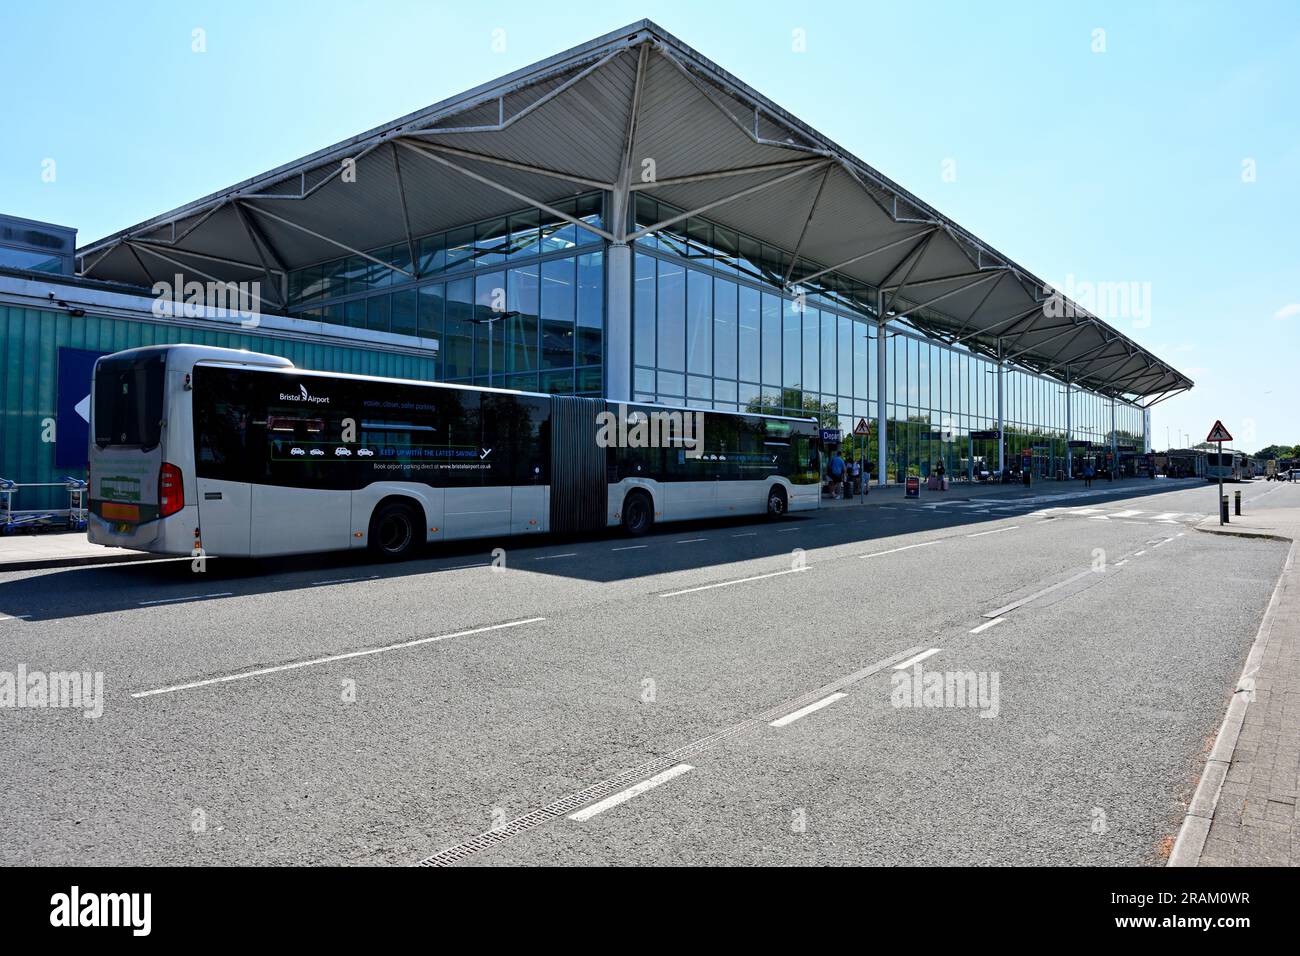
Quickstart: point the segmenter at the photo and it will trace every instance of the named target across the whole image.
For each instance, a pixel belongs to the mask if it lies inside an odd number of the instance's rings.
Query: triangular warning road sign
[[[1233,440],[1230,434],[1220,420],[1216,420],[1214,425],[1206,439],[1206,442],[1215,443],[1229,442]]]
[[[870,426],[865,418],[860,418],[854,429],[854,434],[860,436],[870,436]]]

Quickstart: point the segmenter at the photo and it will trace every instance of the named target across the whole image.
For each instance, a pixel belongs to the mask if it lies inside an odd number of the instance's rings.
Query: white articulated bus
[[[367,548],[388,559],[404,557],[426,542],[544,532],[577,533],[620,525],[628,534],[643,534],[657,521],[765,513],[773,516],[820,507],[818,432],[815,420],[716,411],[696,412],[595,399],[301,370],[283,357],[187,344],[127,350],[100,358],[95,367],[89,447],[89,540],[97,544],[165,554],[249,557]],[[642,426],[663,421],[659,444],[646,448],[657,432]],[[700,447],[684,421],[703,425]],[[613,419],[628,427],[601,430]]]

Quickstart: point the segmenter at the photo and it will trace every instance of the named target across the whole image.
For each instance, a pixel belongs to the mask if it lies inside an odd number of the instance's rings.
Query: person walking
[[[832,499],[839,499],[841,496],[845,471],[845,463],[837,448],[832,454],[829,464],[829,471],[832,483],[831,494]]]
[[[1089,463],[1084,466],[1084,479],[1086,488],[1090,488],[1091,486],[1094,475],[1094,469],[1093,464]]]
[[[851,471],[853,481],[852,494],[857,495],[861,493],[862,470],[862,464],[861,460],[855,460],[851,462],[852,467]]]

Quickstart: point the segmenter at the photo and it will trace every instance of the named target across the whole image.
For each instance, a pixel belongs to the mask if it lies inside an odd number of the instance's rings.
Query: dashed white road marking
[[[904,670],[936,654],[940,653],[941,648],[932,648],[894,665],[894,670]]]
[[[1160,541],[1153,546],[1155,547],[1159,547],[1163,545],[1168,543],[1174,539],[1172,536],[1171,538],[1167,538]]]
[[[571,552],[567,553],[564,553],[532,557],[534,561],[539,561],[555,559],[568,557],[577,556],[577,552]]]
[[[1115,567],[1122,567],[1127,563],[1128,559],[1123,559],[1115,563]]]
[[[1164,513],[1154,516],[1151,520],[1158,521],[1167,521],[1171,522],[1184,513],[1174,512],[1169,513]]]
[[[375,655],[390,651],[404,649],[454,638],[505,629],[545,621],[545,617],[534,617],[403,642],[389,645],[253,670],[172,686],[133,693],[131,697],[136,699],[246,679],[323,664]]]
[[[1143,513],[1141,510],[1133,510],[1129,510],[1121,511],[1113,514],[1111,517],[1118,518],[1129,518],[1134,517]]]
[[[731,535],[731,537],[735,538],[752,536],[756,536],[758,532],[748,532],[744,533],[740,533]]]
[[[1134,553],[1133,558],[1140,556],[1146,553],[1146,549],[1142,549]]]
[[[586,808],[568,816],[568,819],[577,822],[585,822],[598,814],[614,807],[694,769],[691,765],[682,763],[661,772],[631,787],[610,796]]]
[[[1006,619],[1003,617],[999,617],[988,621],[972,629],[970,629],[968,633],[973,634],[977,634],[992,627],[997,624],[1001,623]]]
[[[836,692],[820,700],[770,722],[769,726],[776,728],[787,726],[802,717],[819,710],[847,696],[844,692]]]
[[[939,539],[900,547],[883,551],[859,555],[860,558],[869,558],[891,554],[913,549],[941,543],[942,539]]]
[[[800,567],[727,581],[719,582],[701,586],[660,594],[659,598],[666,598],[749,582],[805,571],[807,567]]]
[[[968,538],[972,538],[982,536],[999,533],[1006,531],[1015,530],[1021,526],[1010,526],[966,535]]]
[[[693,538],[691,539],[681,539],[676,541],[675,543],[679,544],[696,543],[708,540],[706,538]]]
[[[630,546],[624,546],[613,548],[610,551],[616,552],[648,548],[648,545],[632,545]]]
[[[221,592],[210,594],[185,596],[185,597],[168,598],[137,602],[138,606],[144,606],[193,601],[232,596],[234,592]]]

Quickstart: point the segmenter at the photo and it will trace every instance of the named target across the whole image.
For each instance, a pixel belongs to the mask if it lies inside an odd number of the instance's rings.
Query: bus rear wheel
[[[392,502],[379,507],[371,518],[368,545],[373,553],[385,560],[400,560],[410,556],[414,551],[419,540],[417,530],[422,526],[414,508],[401,502]]]
[[[628,494],[623,504],[621,521],[623,529],[629,536],[640,536],[648,532],[654,521],[653,504],[649,496],[643,492],[633,492]]]
[[[785,489],[778,485],[774,485],[769,491],[767,506],[767,515],[771,518],[780,518],[785,516],[788,510],[788,504]]]

